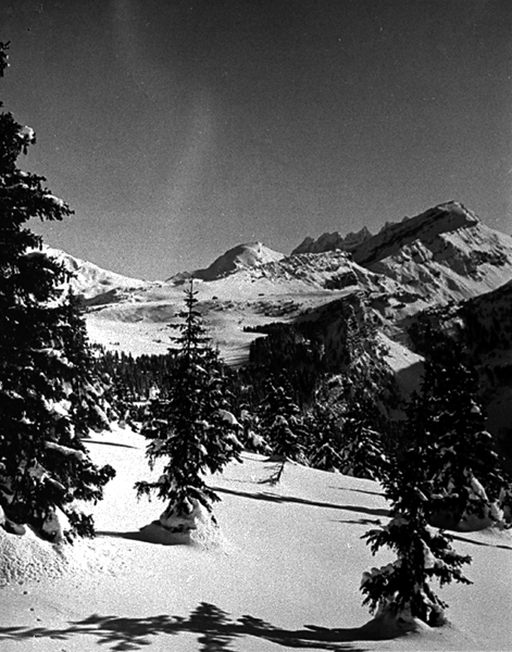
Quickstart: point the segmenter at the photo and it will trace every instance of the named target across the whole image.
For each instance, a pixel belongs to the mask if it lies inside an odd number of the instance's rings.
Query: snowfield
[[[387,634],[382,624],[371,623],[367,610],[361,606],[360,584],[362,572],[392,559],[387,553],[374,558],[359,537],[380,520],[386,522],[387,506],[377,483],[288,464],[278,486],[267,483],[275,464],[256,454],[244,454],[244,464],[230,463],[223,475],[210,478],[209,483],[217,488],[223,501],[214,506],[221,530],[203,529],[194,545],[164,545],[152,542],[139,529],[158,517],[164,506],[160,501],[136,500],[133,483],[150,475],[144,457],[145,439],[127,429],[115,428],[111,433],[93,434],[87,444],[96,464],[112,463],[118,475],[106,488],[105,499],[94,508],[98,537],[91,541],[80,541],[59,551],[29,533],[21,538],[0,529],[0,650],[15,650],[169,650],[181,652],[227,650],[245,652],[289,649],[346,650],[512,650],[512,538],[509,532],[485,531],[456,535],[456,550],[474,556],[466,574],[474,581],[474,586],[449,586],[440,593],[449,603],[450,626],[439,629],[422,628],[398,639],[378,639]]]

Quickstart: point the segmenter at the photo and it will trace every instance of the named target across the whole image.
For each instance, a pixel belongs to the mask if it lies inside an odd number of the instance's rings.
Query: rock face
[[[292,255],[306,253],[319,253],[328,251],[341,250],[351,252],[372,236],[371,232],[364,226],[360,231],[347,234],[347,236],[342,236],[339,232],[327,233],[323,234],[316,240],[310,237],[306,237],[302,243],[292,251]]]
[[[357,242],[357,238],[349,238],[352,260],[357,266],[375,274],[383,286],[383,291],[374,299],[377,309],[387,321],[400,322],[415,313],[428,307],[471,298],[495,289],[512,279],[512,237],[493,230],[484,225],[475,214],[456,201],[438,205],[419,215],[396,223],[386,224],[377,234],[366,236]],[[346,240],[337,234],[325,234],[315,241],[311,239],[304,241],[297,249],[307,249],[318,252],[315,256],[335,256],[333,249],[346,249]]]
[[[464,228],[472,227],[480,223],[478,217],[458,202],[449,202],[437,206],[415,217],[407,218],[400,222],[387,224],[375,235],[366,239],[353,249],[354,260],[361,265],[368,266],[397,253],[399,249],[419,240],[425,243],[432,243],[439,236]]]

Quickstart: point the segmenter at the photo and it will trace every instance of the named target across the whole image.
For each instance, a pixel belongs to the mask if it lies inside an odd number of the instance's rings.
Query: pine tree
[[[385,474],[387,466],[387,457],[384,451],[380,433],[375,427],[382,419],[375,408],[375,403],[368,395],[365,388],[357,382],[351,384],[350,395],[346,397],[342,421],[342,441],[340,453],[342,460],[340,471],[344,474],[360,478],[379,479]]]
[[[44,186],[45,178],[19,170],[16,159],[36,141],[33,130],[17,123],[10,112],[0,114],[0,420],[0,511],[5,512],[5,526],[12,531],[22,533],[26,523],[51,540],[61,539],[63,533],[93,536],[93,520],[76,506],[75,500],[96,501],[102,497],[102,487],[114,473],[109,465],[100,469],[92,464],[79,437],[86,424],[78,414],[77,397],[91,381],[85,372],[86,344],[77,307],[61,289],[68,276],[63,266],[41,250],[42,240],[23,225],[31,218],[59,221],[72,213],[69,207]],[[7,67],[6,44],[0,44],[0,73]]]
[[[501,493],[511,485],[501,465],[491,435],[485,429],[485,416],[478,398],[477,377],[468,360],[463,345],[456,339],[452,339],[425,323],[420,325],[426,348],[424,376],[420,395],[414,398],[409,411],[409,421],[416,447],[421,447],[423,451],[422,473],[430,482],[430,509],[432,522],[447,527],[472,527],[475,518],[483,524],[500,518],[497,505]]]
[[[339,405],[334,401],[329,400],[322,391],[318,391],[315,395],[314,403],[306,413],[305,422],[311,444],[308,448],[308,462],[312,467],[329,471],[339,471],[343,464],[343,460],[340,454],[342,437],[341,432],[341,421]]]
[[[447,606],[433,591],[429,581],[437,579],[442,586],[453,581],[467,584],[472,583],[462,574],[461,567],[471,561],[471,557],[459,555],[451,545],[452,538],[441,530],[437,530],[428,524],[428,500],[427,495],[428,483],[423,480],[418,472],[421,467],[421,453],[413,450],[407,458],[394,467],[383,482],[386,496],[391,503],[391,518],[388,524],[378,529],[373,529],[363,535],[374,554],[384,545],[396,552],[396,560],[380,568],[375,568],[363,574],[361,589],[365,597],[363,603],[369,605],[371,613],[377,611],[377,617],[390,617],[398,622],[410,623],[414,617],[432,626],[442,625],[445,621],[444,611]]]
[[[339,453],[335,450],[331,441],[325,441],[311,453],[309,459],[309,464],[314,468],[332,472],[340,470],[343,464],[343,461]]]
[[[160,524],[173,532],[186,532],[196,527],[196,518],[201,505],[211,514],[213,502],[219,500],[217,494],[207,486],[202,476],[205,471],[218,472],[233,458],[238,459],[241,447],[236,435],[239,425],[229,409],[226,382],[218,352],[212,347],[203,327],[201,316],[196,307],[197,299],[191,283],[185,297],[185,309],[178,314],[181,320],[179,336],[173,338],[177,346],[169,350],[173,358],[173,367],[167,390],[152,407],[150,424],[152,439],[148,445],[147,455],[151,469],[159,458],[166,460],[163,472],[157,482],[140,481],[135,484],[138,496],[149,495],[155,490],[159,498],[168,501],[168,505],[160,518]]]
[[[261,414],[261,434],[268,443],[272,451],[272,457],[281,462],[279,469],[273,477],[271,482],[279,482],[287,460],[296,461],[302,463],[307,463],[305,451],[308,436],[308,432],[302,412],[293,398],[291,388],[285,378],[275,378],[267,381],[267,393],[260,406]]]

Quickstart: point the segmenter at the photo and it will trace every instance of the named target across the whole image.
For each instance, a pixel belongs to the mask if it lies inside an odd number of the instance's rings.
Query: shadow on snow
[[[222,487],[212,486],[212,489],[217,492],[234,495],[255,500],[260,500],[279,503],[291,503],[323,508],[354,512],[377,516],[389,516],[389,510],[380,508],[374,508],[355,505],[346,505],[310,500],[297,497],[280,495],[269,492],[256,492],[251,493],[239,491]]]
[[[88,444],[97,444],[106,446],[121,447],[133,449],[137,450],[138,447],[128,444],[106,441],[97,440],[89,438],[84,438],[80,440]]]
[[[70,621],[69,626],[61,628],[29,627],[12,627],[0,628],[0,642],[9,640],[21,642],[30,639],[50,639],[56,641],[67,641],[76,636],[85,635],[94,637],[98,645],[108,646],[108,649],[119,651],[138,650],[154,643],[150,638],[162,635],[172,636],[186,633],[197,634],[198,652],[217,652],[236,649],[231,647],[232,641],[241,637],[251,637],[273,643],[286,648],[315,649],[333,651],[351,650],[357,652],[366,649],[350,644],[356,641],[380,640],[388,637],[372,620],[362,627],[333,629],[308,625],[302,630],[290,630],[277,627],[250,615],[244,615],[233,621],[228,614],[213,604],[202,602],[186,617],[165,614],[140,618],[92,615],[80,621]]]

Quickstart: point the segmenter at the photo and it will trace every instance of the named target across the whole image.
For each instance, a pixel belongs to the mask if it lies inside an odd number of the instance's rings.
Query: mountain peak
[[[316,240],[310,237],[305,238],[303,242],[292,251],[292,255],[300,253],[319,253],[339,249],[352,253],[355,261],[361,264],[377,259],[378,252],[388,248],[394,243],[400,246],[418,238],[431,238],[444,232],[450,232],[462,227],[474,226],[479,222],[479,218],[459,202],[451,200],[440,204],[414,217],[405,217],[401,222],[388,222],[374,235],[365,227],[356,232],[351,232],[344,236],[337,232],[323,234]]]
[[[407,217],[399,222],[386,223],[382,229],[374,236],[367,239],[353,251],[354,260],[359,264],[366,265],[391,255],[400,248],[416,240],[420,240],[428,242],[443,234],[452,232],[462,228],[472,227],[480,223],[479,218],[471,211],[466,208],[462,203],[454,201],[447,201],[413,217]]]
[[[172,277],[167,281],[181,281],[187,278],[195,278],[207,281],[215,280],[239,270],[256,267],[271,262],[276,262],[284,258],[284,254],[273,250],[267,247],[260,241],[244,243],[235,246],[227,251],[216,259],[209,267],[195,270],[191,272],[182,272]]]

